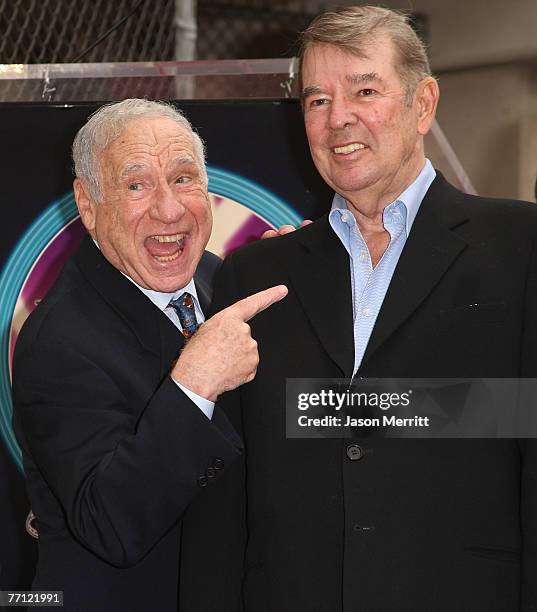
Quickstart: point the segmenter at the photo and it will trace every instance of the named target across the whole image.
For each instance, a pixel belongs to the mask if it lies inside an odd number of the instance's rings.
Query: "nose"
[[[338,130],[343,129],[348,126],[357,123],[358,118],[352,104],[352,102],[342,95],[337,95],[331,100],[329,114],[329,125],[331,129]]]
[[[181,219],[185,212],[185,208],[178,193],[174,193],[167,181],[162,180],[159,185],[156,191],[153,205],[150,210],[150,216],[154,219],[167,224],[171,224],[176,222]]]

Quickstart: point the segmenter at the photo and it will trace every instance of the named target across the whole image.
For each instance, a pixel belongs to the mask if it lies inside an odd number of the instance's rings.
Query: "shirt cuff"
[[[175,383],[196,405],[207,417],[208,419],[212,419],[215,403],[207,399],[200,396],[194,392],[188,389],[176,381],[172,378]]]

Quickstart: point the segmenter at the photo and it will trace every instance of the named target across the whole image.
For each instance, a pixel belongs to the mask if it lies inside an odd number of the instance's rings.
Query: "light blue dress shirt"
[[[373,268],[369,250],[352,213],[348,208],[345,199],[338,194],[335,195],[329,217],[330,225],[346,249],[350,257],[351,282],[353,306],[355,359],[353,377],[360,366],[375,323],[400,256],[422,201],[436,175],[435,171],[430,161],[426,160],[424,167],[413,183],[383,210],[383,225],[390,235],[389,245],[378,264]]]

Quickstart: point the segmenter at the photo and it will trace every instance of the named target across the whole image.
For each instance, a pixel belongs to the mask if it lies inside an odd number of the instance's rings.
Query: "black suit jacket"
[[[285,439],[285,379],[292,377],[351,377],[354,357],[349,257],[325,217],[294,234],[254,244],[228,257],[215,283],[216,308],[279,282],[289,286],[289,296],[251,320],[252,331],[259,344],[260,364],[255,380],[227,398],[229,414],[243,430],[247,458],[242,470],[232,470],[196,508],[198,536],[214,542],[225,533],[226,567],[234,579],[217,586],[221,611],[274,612],[293,610],[300,612],[528,612],[537,610],[537,453],[535,440]],[[358,374],[365,377],[537,377],[537,208],[530,204],[473,197],[459,192],[438,175],[425,196],[391,282]],[[206,528],[219,493],[236,506],[228,525],[211,534]],[[354,442],[363,448],[361,460],[350,460],[346,447]],[[187,610],[210,610],[211,602],[192,599]],[[197,575],[194,549],[190,550],[192,579]]]
[[[103,257],[88,237],[46,297],[25,323],[16,346],[13,375],[15,430],[22,449],[29,496],[39,532],[39,561],[33,588],[64,590],[64,610],[104,610],[177,610],[181,525],[179,518],[193,498],[218,477],[239,454],[240,442],[230,424],[216,406],[212,422],[189,399],[168,376],[173,362],[183,345],[183,336],[162,312]],[[205,254],[195,280],[202,306],[208,303],[215,256]]]

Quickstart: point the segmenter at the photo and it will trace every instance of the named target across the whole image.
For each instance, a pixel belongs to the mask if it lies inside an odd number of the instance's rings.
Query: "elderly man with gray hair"
[[[204,556],[213,542],[227,577],[209,574],[213,590],[202,590],[200,577],[203,559],[188,564],[193,592],[189,611],[250,612],[535,612],[537,608],[537,449],[536,439],[387,439],[350,422],[342,428],[324,429],[321,418],[287,438],[286,423],[296,424],[296,387],[286,386],[290,379],[344,379],[346,389],[352,379],[537,378],[537,209],[534,204],[471,196],[452,187],[425,157],[424,138],[433,123],[440,90],[430,71],[426,51],[403,14],[372,5],[342,8],[317,17],[302,35],[300,57],[301,95],[306,133],[316,169],[335,193],[330,211],[308,227],[273,240],[254,243],[229,255],[215,280],[214,308],[224,307],[256,290],[282,283],[289,287],[289,297],[252,322],[252,332],[259,344],[262,367],[254,380],[229,396],[228,415],[242,430],[246,450],[242,480],[224,477],[195,507]],[[468,386],[455,385],[452,397],[434,397],[454,419]],[[228,524],[211,519],[220,487],[224,498],[236,508],[227,512]],[[348,417],[363,416],[350,406]]]
[[[287,293],[285,287],[275,287],[241,301],[200,326],[210,298],[211,279],[219,260],[204,250],[212,230],[203,143],[182,114],[169,104],[132,99],[100,108],[78,133],[73,144],[75,198],[81,218],[89,234],[50,292],[25,323],[17,343],[13,368],[14,425],[23,453],[28,491],[39,534],[39,561],[33,589],[63,591],[63,609],[77,611],[177,611],[181,539],[181,517],[193,498],[219,479],[240,453],[241,441],[215,402],[220,394],[254,378],[258,361],[257,347],[246,321]]]

